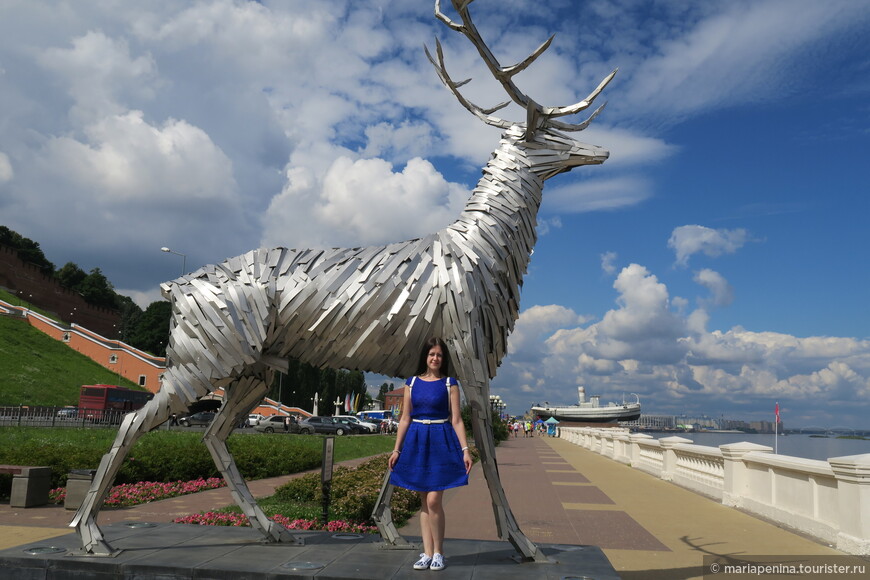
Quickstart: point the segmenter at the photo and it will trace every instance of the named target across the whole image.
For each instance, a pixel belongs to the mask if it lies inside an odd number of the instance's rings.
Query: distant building
[[[398,416],[398,410],[400,410],[402,406],[405,389],[404,386],[386,393],[384,399],[384,410],[397,410],[396,416]]]
[[[642,414],[637,420],[628,422],[620,422],[621,425],[647,430],[667,430],[674,429],[676,425],[674,415],[654,415]]]
[[[775,433],[775,423],[770,421],[754,421],[749,423],[749,427],[759,433]],[[779,432],[781,433],[784,429],[784,424],[780,423]]]

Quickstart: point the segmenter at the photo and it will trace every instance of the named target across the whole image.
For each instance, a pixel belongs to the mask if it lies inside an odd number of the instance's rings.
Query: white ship
[[[553,417],[560,421],[596,422],[630,421],[638,419],[641,413],[641,407],[638,394],[633,394],[637,401],[630,403],[623,402],[619,403],[611,402],[603,406],[600,403],[600,396],[592,395],[589,401],[586,401],[585,387],[580,386],[578,390],[579,403],[575,405],[565,406],[551,406],[547,403],[533,406],[531,410],[543,419]]]

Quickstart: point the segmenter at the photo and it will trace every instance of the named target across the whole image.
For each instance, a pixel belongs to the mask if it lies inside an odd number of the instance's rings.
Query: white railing
[[[682,486],[712,497],[721,500],[724,487],[724,459],[720,448],[686,444],[679,444],[674,447],[676,463],[672,481]]]
[[[642,433],[631,434],[625,428],[590,428],[564,427],[557,430],[561,438],[637,469],[718,500],[723,503],[769,519],[833,545],[843,552],[870,556],[870,454],[833,458],[821,461],[771,454],[772,448],[747,442],[711,447],[692,444],[692,440],[679,437],[668,437],[657,439]]]
[[[638,448],[637,454],[632,455],[632,461],[630,465],[648,473],[661,477],[664,473],[664,451],[661,447],[659,441],[651,439],[647,440],[639,440],[634,443]]]

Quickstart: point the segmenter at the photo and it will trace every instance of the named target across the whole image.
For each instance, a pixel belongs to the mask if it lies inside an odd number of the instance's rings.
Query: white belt
[[[413,422],[425,424],[438,424],[445,423],[449,421],[449,417],[444,419],[429,420],[425,419],[412,419]]]

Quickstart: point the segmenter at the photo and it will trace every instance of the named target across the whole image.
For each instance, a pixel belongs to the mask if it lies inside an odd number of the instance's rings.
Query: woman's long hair
[[[418,363],[418,367],[415,375],[423,375],[427,370],[427,357],[430,350],[435,346],[439,346],[443,354],[442,363],[440,368],[440,372],[443,377],[451,376],[452,368],[452,364],[449,350],[445,342],[440,337],[432,337],[426,341],[422,347]]]

